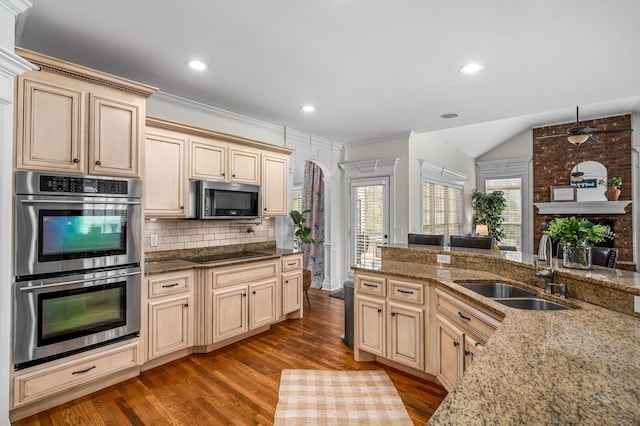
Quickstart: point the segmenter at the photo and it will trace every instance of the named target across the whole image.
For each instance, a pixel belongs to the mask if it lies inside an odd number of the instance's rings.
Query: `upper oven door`
[[[26,276],[84,270],[95,268],[140,263],[141,208],[140,199],[130,198],[76,197],[68,196],[17,195],[16,199],[15,260],[15,274],[19,280]]]

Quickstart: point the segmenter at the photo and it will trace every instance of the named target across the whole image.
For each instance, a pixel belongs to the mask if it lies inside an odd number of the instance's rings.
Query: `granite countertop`
[[[202,250],[195,251],[191,250],[183,250],[163,253],[155,256],[151,255],[145,260],[144,269],[145,276],[198,268],[207,268],[215,266],[227,266],[232,265],[278,258],[289,255],[298,254],[299,252],[289,249],[270,247],[252,247],[249,249],[231,251],[231,253],[237,253],[237,257],[221,261],[217,261],[209,263],[200,263],[188,260],[186,258],[205,256],[209,254],[218,254],[222,253],[219,249],[217,252]],[[265,256],[261,256],[243,257],[247,251],[251,251],[253,255],[257,251]]]
[[[355,270],[395,275],[399,277],[427,280],[439,283],[452,293],[479,304],[489,311],[504,319],[481,353],[448,395],[428,423],[434,425],[541,424],[597,424],[640,425],[640,319],[574,299],[559,301],[556,296],[545,296],[577,309],[561,311],[531,311],[509,308],[456,284],[460,280],[492,280],[509,281],[498,275],[482,271],[399,261],[386,261],[381,266],[374,268],[354,268]],[[541,288],[523,285],[535,289],[541,294]]]

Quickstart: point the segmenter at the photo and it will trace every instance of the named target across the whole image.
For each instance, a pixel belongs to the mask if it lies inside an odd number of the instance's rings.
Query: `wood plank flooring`
[[[343,334],[344,300],[329,297],[326,291],[310,289],[311,309],[305,304],[305,318],[301,320],[288,320],[273,326],[269,331],[208,354],[195,354],[145,372],[134,378],[14,423],[14,425],[216,425],[273,425],[281,370],[291,368],[352,370],[357,369],[384,369],[394,383],[415,425],[424,425],[445,397],[447,392],[439,386],[377,363],[359,363],[353,360],[353,351],[344,345],[339,337]]]

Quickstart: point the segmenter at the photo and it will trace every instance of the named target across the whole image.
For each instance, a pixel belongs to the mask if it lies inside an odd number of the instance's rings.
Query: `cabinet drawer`
[[[383,277],[374,276],[358,275],[356,279],[357,283],[356,284],[357,291],[360,293],[366,293],[384,297],[386,296],[386,279]]]
[[[276,261],[265,263],[248,263],[241,266],[236,266],[225,268],[214,268],[210,271],[213,287],[216,288],[245,283],[249,283],[268,278],[276,277],[278,270],[278,266]]]
[[[166,295],[179,293],[188,292],[191,286],[192,275],[190,271],[186,273],[182,272],[178,273],[164,274],[156,277],[148,278],[148,297],[153,298]]]
[[[424,300],[424,285],[415,283],[394,280],[388,279],[389,286],[390,298],[392,299],[419,304],[423,304]]]
[[[282,257],[282,272],[288,272],[290,271],[302,269],[302,256],[290,256],[286,257]]]
[[[138,352],[138,346],[137,342],[97,353],[87,357],[78,359],[14,377],[14,407],[48,396],[58,392],[62,392],[72,387],[94,381],[105,376],[124,369],[137,366],[138,362],[137,356]]]
[[[470,306],[465,303],[458,300],[439,290],[436,290],[437,298],[437,309],[441,312],[465,327],[474,334],[481,340],[486,340],[492,335],[499,324],[498,321]]]

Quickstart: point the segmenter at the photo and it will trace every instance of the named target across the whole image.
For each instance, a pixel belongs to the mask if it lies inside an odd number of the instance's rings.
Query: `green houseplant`
[[[311,228],[304,225],[306,221],[305,215],[311,211],[307,209],[301,212],[297,210],[292,210],[290,213],[290,217],[292,218],[294,225],[294,249],[298,250],[301,249],[303,244],[315,244],[315,240],[310,236],[311,232]]]
[[[607,180],[607,189],[605,193],[606,196],[609,201],[617,201],[620,195],[621,191],[622,181],[621,177],[612,177]]]
[[[591,269],[591,247],[588,243],[600,243],[607,239],[611,239],[613,235],[609,226],[600,224],[594,224],[590,221],[586,219],[572,217],[568,218],[557,218],[550,221],[545,232],[552,240],[564,245],[563,262],[564,267],[580,269]]]
[[[496,242],[500,242],[506,236],[504,231],[503,224],[504,219],[502,215],[506,207],[506,201],[503,191],[494,191],[487,193],[483,193],[475,190],[472,195],[472,202],[475,213],[475,225],[483,224],[488,226],[488,235],[494,238]]]

